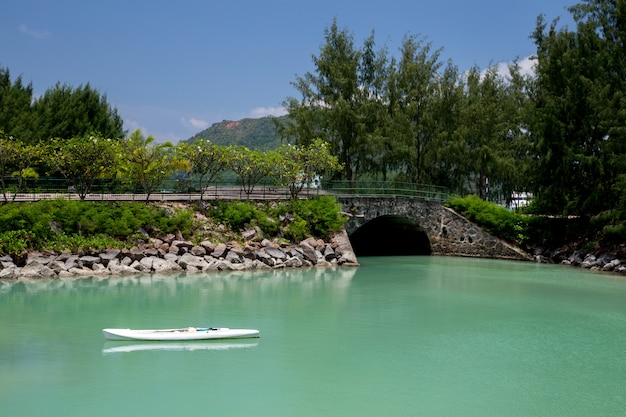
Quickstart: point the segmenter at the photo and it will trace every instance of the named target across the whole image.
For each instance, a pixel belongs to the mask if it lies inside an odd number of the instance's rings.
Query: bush
[[[457,197],[450,199],[447,205],[471,221],[477,224],[487,232],[504,240],[518,244],[525,244],[528,238],[528,222],[526,217],[518,213],[484,200],[475,195],[471,195],[463,198]]]
[[[321,196],[310,200],[302,199],[295,199],[284,202],[219,202],[213,205],[209,214],[218,221],[228,225],[235,230],[240,230],[249,227],[258,226],[266,235],[273,236],[279,235],[292,241],[298,241],[311,236],[326,239],[334,233],[342,230],[346,220],[340,213],[341,207],[333,197],[327,196]]]
[[[88,248],[101,249],[119,246],[140,229],[164,233],[172,233],[179,231],[185,235],[191,235],[193,220],[190,209],[170,212],[153,205],[126,202],[118,203],[53,200],[44,200],[33,203],[13,203],[0,205],[0,253],[13,253],[25,244],[27,249],[63,249]],[[22,235],[14,231],[20,231],[28,235]],[[9,243],[11,239],[15,240],[14,244]]]
[[[0,254],[14,255],[18,255],[29,248],[33,247],[34,239],[33,234],[25,230],[15,230],[13,231],[6,231],[0,234]]]

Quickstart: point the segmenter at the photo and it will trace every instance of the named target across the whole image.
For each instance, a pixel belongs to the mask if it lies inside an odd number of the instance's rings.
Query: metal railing
[[[328,192],[336,195],[381,197],[381,196],[415,198],[438,201],[442,202],[447,200],[450,195],[449,189],[445,187],[425,184],[418,184],[402,182],[380,181],[359,181],[355,182],[343,181],[333,181],[323,184],[323,189]]]
[[[449,190],[444,187],[432,185],[382,181],[325,181],[318,187],[304,187],[298,196],[304,198],[317,195],[328,194],[338,196],[381,196],[415,198],[439,201],[446,201],[449,196]],[[103,201],[108,200],[125,201],[199,201],[202,193],[188,180],[168,179],[149,196],[141,190],[133,190],[119,180],[113,179],[98,179],[85,197],[87,201]],[[41,177],[37,179],[29,179],[18,190],[16,179],[5,176],[4,181],[7,189],[6,201],[36,201],[44,199],[63,199],[78,200],[79,196],[71,185],[70,181],[64,178]],[[250,193],[246,193],[239,183],[229,182],[213,183],[206,187],[202,196],[204,200],[284,199],[290,198],[289,189],[266,181],[256,185]],[[0,193],[0,202],[5,201],[5,196]]]

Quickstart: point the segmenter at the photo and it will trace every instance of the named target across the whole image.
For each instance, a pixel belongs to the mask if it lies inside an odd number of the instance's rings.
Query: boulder
[[[266,249],[260,249],[256,251],[255,252],[255,256],[257,260],[268,266],[272,267],[275,263],[275,259],[269,255],[266,251]]]
[[[265,252],[270,256],[276,259],[283,260],[287,259],[287,256],[284,251],[278,248],[270,247],[265,247]]]
[[[301,259],[297,257],[292,257],[284,261],[284,266],[286,267],[297,268],[302,267],[303,263]]]
[[[17,279],[20,275],[20,269],[16,267],[11,267],[7,268],[4,268],[0,270],[0,279]]]
[[[99,254],[100,262],[106,267],[111,260],[116,258],[121,254],[121,250],[116,250],[113,249],[109,250],[105,251],[107,252],[101,253]]]
[[[152,265],[153,271],[156,273],[160,273],[178,271],[182,270],[181,266],[174,261],[165,259],[158,258],[154,258]]]
[[[316,264],[318,259],[318,253],[320,253],[315,250],[315,248],[305,241],[303,241],[300,245],[304,258],[308,260],[314,264]]]
[[[93,264],[101,262],[100,261],[100,257],[92,256],[82,256],[78,259],[77,264],[81,267],[83,267],[92,268]]]
[[[183,269],[187,269],[191,267],[197,268],[198,270],[202,270],[208,266],[208,264],[204,258],[202,257],[195,256],[189,253],[185,253],[179,258],[177,262],[179,266]]]
[[[207,253],[206,249],[202,246],[193,246],[189,251],[189,253],[195,256],[203,256],[207,254]]]
[[[222,244],[224,243],[216,245],[212,253],[210,254],[215,258],[219,258],[225,256],[225,254],[227,251],[228,250],[226,244]]]
[[[243,262],[241,258],[236,252],[229,250],[224,258],[225,261],[235,264],[239,264]]]

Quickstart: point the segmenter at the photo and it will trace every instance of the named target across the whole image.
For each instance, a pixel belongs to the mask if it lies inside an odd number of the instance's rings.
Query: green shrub
[[[524,244],[527,239],[527,234],[528,222],[526,217],[518,213],[484,200],[475,195],[471,195],[463,198],[457,197],[450,199],[447,205],[471,221],[477,224],[487,232],[502,239],[519,244]]]
[[[214,207],[212,214],[218,221],[226,224],[235,229],[240,229],[245,227],[245,225],[249,224],[258,216],[258,211],[253,202],[247,201],[235,202],[218,202]]]
[[[13,203],[0,205],[0,237],[4,233],[18,231],[28,231],[27,248],[34,249],[48,248],[55,249],[75,249],[79,247],[102,249],[105,245],[111,247],[119,246],[141,228],[162,233],[172,233],[179,231],[184,235],[192,235],[193,218],[191,210],[176,210],[169,212],[162,208],[142,203],[122,202],[113,203],[58,200],[44,200],[33,203]],[[8,243],[3,243],[1,253],[8,253]],[[21,248],[23,240],[18,239],[13,246]],[[3,241],[9,238],[8,234]]]
[[[34,236],[29,232],[25,230],[16,230],[12,231],[7,231],[0,233],[0,254],[15,255],[19,254],[28,249],[33,247],[35,242]]]
[[[280,234],[285,238],[294,241],[298,241],[310,236],[318,237],[325,239],[334,233],[342,230],[346,220],[340,213],[341,207],[334,197],[327,196],[320,196],[310,200],[298,199],[282,202],[255,202],[249,201],[237,202],[216,202],[208,214],[220,222],[226,224],[236,231],[246,227],[257,226],[268,236],[275,236]]]
[[[292,200],[290,203],[294,212],[298,214],[307,224],[310,235],[326,239],[334,233],[342,230],[346,221],[346,217],[341,214],[341,206],[334,197],[328,196],[319,196],[308,200]]]

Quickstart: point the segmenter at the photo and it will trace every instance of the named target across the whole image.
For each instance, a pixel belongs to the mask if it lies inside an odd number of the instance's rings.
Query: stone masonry
[[[433,255],[442,255],[493,258],[517,260],[532,260],[531,256],[520,249],[501,240],[487,233],[454,211],[444,206],[440,202],[402,197],[368,197],[357,196],[339,198],[343,211],[350,217],[344,228],[349,235],[367,222],[375,218],[386,215],[402,216],[414,222],[425,232],[429,239]]]

